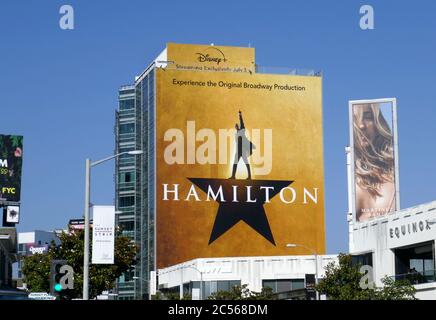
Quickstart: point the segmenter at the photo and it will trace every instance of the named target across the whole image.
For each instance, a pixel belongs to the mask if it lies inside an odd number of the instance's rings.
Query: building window
[[[134,231],[134,222],[132,221],[122,221],[124,222],[120,222],[119,225],[122,231]]]
[[[353,255],[352,258],[352,265],[355,266],[362,266],[367,265],[372,267],[373,265],[372,252],[367,253],[358,255]]]
[[[406,279],[410,281],[414,284],[430,282],[436,281],[435,276],[434,242],[432,240],[431,242],[427,242],[394,249],[395,261],[395,280],[401,280]]]
[[[284,292],[301,289],[304,289],[305,285],[304,283],[304,279],[274,279],[272,280],[263,280],[262,282],[262,286],[264,287],[268,287],[272,289],[273,293],[279,293]]]
[[[125,134],[134,133],[134,129],[135,129],[134,123],[129,123],[127,124],[121,124],[119,127],[119,134]]]
[[[133,89],[123,89],[125,90],[120,90],[119,93],[121,95],[132,94],[136,91]]]
[[[134,182],[134,172],[128,171],[126,172],[121,172],[119,176],[119,183],[129,183]]]
[[[123,197],[120,197],[119,200],[119,207],[126,207],[133,206],[134,204],[134,196],[127,196]]]
[[[122,110],[133,109],[134,107],[134,100],[130,99],[128,100],[121,100],[119,103],[119,109]]]
[[[238,280],[223,280],[221,281],[204,281],[202,284],[202,293],[203,299],[205,299],[211,295],[219,291],[227,291],[227,292],[231,291],[234,286],[240,286],[242,281]],[[192,289],[195,288],[200,288],[200,282],[198,281],[194,281],[189,284],[188,285],[184,290],[186,293],[191,292],[192,294]],[[178,291],[176,287],[174,292]]]
[[[132,173],[128,172],[126,173],[125,174],[125,182],[127,183],[132,181],[131,174]]]

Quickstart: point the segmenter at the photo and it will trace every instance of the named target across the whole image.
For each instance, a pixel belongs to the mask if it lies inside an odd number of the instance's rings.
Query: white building
[[[55,241],[56,245],[57,244],[61,243],[58,237],[54,231],[50,232],[46,231],[36,230],[31,232],[22,232],[18,233],[18,251],[19,261],[13,264],[13,278],[17,280],[17,284],[20,288],[22,278],[23,278],[21,270],[22,264],[21,257],[38,253],[42,253],[48,250],[51,241]]]
[[[374,280],[377,286],[381,286],[381,279],[385,276],[391,276],[397,279],[411,279],[415,284],[417,291],[416,298],[436,300],[435,255],[436,225],[436,200],[429,203],[401,210],[395,213],[376,220],[355,224],[349,217],[350,232],[349,249],[351,254],[360,256],[362,263],[372,265],[373,269]]]
[[[373,278],[377,286],[382,286],[382,278],[386,276],[393,277],[398,280],[405,279],[412,280],[417,290],[417,299],[436,300],[435,242],[436,238],[436,200],[429,203],[401,210],[387,216],[366,222],[355,224],[349,215],[349,250],[357,262],[373,267]],[[184,292],[193,295],[195,289],[199,291],[200,283],[203,283],[201,295],[204,299],[214,292],[221,290],[229,290],[231,286],[247,284],[251,291],[261,292],[262,287],[268,286],[272,287],[274,292],[283,292],[307,287],[307,275],[316,273],[315,262],[315,256],[299,256],[244,257],[197,259],[159,270],[157,289],[163,291],[167,290],[179,293],[181,282],[184,287]],[[333,261],[337,262],[337,255],[319,255],[318,260],[318,279],[323,278],[326,265]]]
[[[158,290],[180,292],[182,282],[185,293],[189,293],[195,298],[195,288],[199,298],[201,282],[201,295],[204,300],[213,293],[220,290],[229,290],[232,286],[246,284],[248,289],[255,292],[260,292],[263,287],[271,287],[275,293],[286,292],[298,289],[303,289],[310,286],[309,281],[314,281],[314,276],[318,271],[318,279],[323,278],[326,265],[338,259],[336,255],[298,255],[294,256],[277,256],[245,257],[218,258],[198,259],[192,260],[166,268],[158,270]],[[318,262],[316,267],[315,262],[317,257]]]

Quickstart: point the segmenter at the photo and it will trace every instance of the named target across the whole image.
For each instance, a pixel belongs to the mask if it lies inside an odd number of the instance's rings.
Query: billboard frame
[[[164,243],[170,243],[177,244],[172,240],[178,238],[175,236],[162,236],[168,232],[161,232],[167,229],[168,223],[163,223],[168,215],[161,208],[169,208],[165,210],[177,212],[178,208],[174,206],[171,210],[175,203],[164,202],[161,192],[163,183],[171,177],[167,174],[176,173],[175,168],[170,169],[169,165],[165,164],[163,157],[157,157],[163,154],[166,143],[158,138],[164,135],[165,130],[175,127],[172,125],[173,117],[162,117],[162,110],[167,110],[161,106],[170,106],[176,102],[173,101],[182,101],[181,106],[183,113],[188,115],[192,113],[192,104],[198,103],[198,110],[200,105],[198,101],[204,99],[207,94],[201,91],[190,88],[189,89],[179,90],[173,87],[171,80],[175,77],[181,77],[186,74],[189,79],[193,79],[197,81],[198,79],[215,81],[222,80],[222,73],[214,72],[207,73],[193,71],[171,70],[164,71],[156,68],[156,97],[161,97],[154,100],[156,108],[155,114],[150,116],[155,119],[154,128],[159,134],[156,134],[153,140],[157,143],[153,152],[156,156],[155,161],[158,169],[155,176],[157,182],[154,186],[156,193],[155,200],[158,204],[155,209],[156,211],[156,222],[154,226],[155,230],[155,248],[158,248],[155,253],[156,261],[158,268],[188,260],[196,256],[222,257],[224,254],[234,256],[266,255],[267,256],[274,255],[272,250],[274,249],[277,255],[284,255],[288,254],[285,249],[280,252],[282,246],[273,244],[275,248],[262,243],[262,238],[258,239],[253,233],[253,239],[259,242],[259,246],[246,246],[247,248],[239,250],[240,251],[225,247],[227,243],[223,241],[214,243],[214,247],[210,245],[216,238],[211,241],[215,223],[214,221],[208,222],[211,226],[211,230],[204,229],[201,225],[201,231],[192,238],[199,244],[198,249],[205,252],[200,254],[190,249],[180,248],[180,257],[177,257],[178,261],[173,262],[176,258],[170,262],[163,262],[171,259],[164,258],[163,253]],[[269,75],[260,74],[252,81],[269,83],[272,82],[284,82],[292,80],[301,82],[311,90],[314,90],[314,94],[307,94],[308,100],[304,94],[302,100],[304,104],[310,106],[301,113],[306,118],[310,114],[316,121],[316,130],[317,134],[311,133],[311,137],[316,144],[311,146],[310,154],[312,158],[315,149],[318,154],[318,144],[319,142],[319,156],[317,155],[314,161],[318,161],[323,156],[324,146],[321,135],[323,126],[322,119],[322,106],[323,100],[322,89],[323,77],[298,77],[286,75],[267,74]],[[317,232],[311,233],[301,231],[300,241],[317,247],[320,252],[325,251],[325,202],[319,203],[315,209],[314,219],[319,223],[314,224],[313,228]],[[233,157],[230,153],[226,153],[227,157],[230,154],[230,161],[225,165],[228,167],[217,168],[215,172],[211,173],[211,168],[198,165],[198,173],[194,177],[204,177],[201,179],[212,178],[217,178],[217,183],[221,180],[227,181],[230,174]],[[276,96],[273,94],[277,106],[285,111],[295,110],[296,113],[300,113],[294,104],[289,98],[288,92],[282,92]],[[291,118],[285,117],[277,117],[274,123],[269,120],[269,123],[259,124],[260,128],[269,128],[276,127],[275,123],[279,123],[276,130],[284,130],[282,131],[276,131],[284,134],[279,135],[285,137],[293,132],[289,125],[281,126],[282,121],[290,121]],[[324,168],[321,160],[320,163],[311,161],[313,170],[317,173],[311,182],[316,184],[317,190],[325,187],[324,172]],[[276,177],[269,178],[285,179],[287,175],[292,176],[293,181],[295,172],[290,172],[284,161],[280,160],[275,167],[277,171],[273,171]],[[257,98],[254,102],[249,99],[245,99],[251,102],[250,106],[255,106],[258,111],[252,113],[252,120],[258,119],[256,123],[263,123],[265,110],[261,108]],[[246,74],[240,73],[233,75],[230,73],[226,73],[225,81],[241,82],[245,81],[250,82],[253,76],[248,77]],[[193,187],[194,182],[188,178],[193,177],[191,169],[190,173],[182,174],[178,173],[174,175],[176,181],[182,181],[183,185],[189,188],[189,186]],[[221,116],[220,120],[224,125],[216,125],[212,127],[217,133],[219,129],[226,128],[232,128],[234,119],[230,116]],[[274,158],[286,160],[286,154],[291,151],[287,148],[278,149],[272,155]],[[229,91],[221,91],[230,101],[233,99],[240,99],[241,92]],[[178,127],[185,133],[184,129],[188,120],[192,120],[192,117],[183,116],[176,122]],[[226,110],[223,106],[221,100],[214,98],[215,102],[214,101],[213,112],[222,113],[222,110]],[[307,161],[305,163],[302,159],[304,158],[303,153],[299,152],[297,156],[295,156],[296,162],[301,162],[298,166],[305,170]],[[272,101],[269,91],[259,91],[259,97],[265,101]],[[218,215],[216,210],[219,210],[219,205],[215,211],[204,205],[205,210],[211,211],[210,214],[211,218],[216,220]],[[195,103],[189,104],[185,102],[191,99],[192,95],[197,92],[201,93],[201,99],[196,97]],[[299,133],[303,135],[304,130],[307,130],[307,126],[304,121],[300,122]],[[226,236],[230,239],[234,239],[240,242],[240,237],[235,233]],[[297,219],[290,221],[286,220],[289,225],[300,225],[303,221],[299,222]],[[240,233],[251,237],[251,233],[246,228],[242,228]],[[278,224],[279,234],[284,234],[283,224]],[[210,115],[207,117],[199,117],[199,121],[207,121],[204,119],[210,119]],[[281,208],[278,200],[274,205],[276,209]],[[187,206],[192,214],[195,205]],[[237,118],[238,111],[238,107],[233,111]],[[278,221],[281,215],[277,214],[274,218]],[[181,166],[180,169],[188,171],[187,166],[183,168]],[[281,142],[279,138],[276,145],[279,146]],[[241,94],[251,93],[251,91],[245,91]],[[202,237],[207,240],[200,243]],[[174,251],[177,246],[171,245]],[[182,96],[187,98],[184,100],[179,98]],[[303,188],[303,183],[297,186]],[[232,250],[238,253],[228,253]],[[172,100],[175,96],[179,100]],[[150,129],[149,134],[149,139],[152,132]],[[201,128],[207,127],[204,123]],[[206,221],[208,218],[200,217]],[[186,164],[184,159],[181,164]],[[170,96],[174,96],[170,99],[166,99]],[[230,143],[235,142],[231,138]],[[286,141],[286,147],[290,141]],[[319,195],[324,197],[324,193]],[[290,242],[286,239],[285,243]],[[296,97],[299,94],[294,93]],[[281,101],[287,101],[283,104]],[[148,169],[151,170],[151,164]],[[256,95],[250,94],[251,97]],[[188,182],[185,181],[187,176]],[[258,143],[262,145],[262,141]],[[303,181],[303,177],[299,179]],[[276,210],[278,212],[284,210]],[[288,237],[287,233],[284,237]],[[261,252],[258,248],[262,248]],[[310,152],[305,149],[305,152]],[[177,110],[179,114],[180,109]],[[163,123],[161,119],[165,120]],[[227,123],[223,121],[228,120]],[[255,180],[261,179],[256,178]]]
[[[7,134],[0,134],[0,138],[3,142],[3,138],[8,137],[10,139],[14,138],[20,140],[19,146],[17,146],[15,152],[20,148],[21,155],[19,156],[14,155],[15,158],[21,158],[21,162],[18,172],[19,176],[18,187],[15,189],[18,189],[18,196],[15,195],[11,197],[11,196],[0,195],[0,206],[20,205],[21,201],[22,182],[23,164],[23,152],[24,148],[23,145],[24,137],[23,135]],[[4,182],[2,177],[0,177],[0,186],[4,188],[3,182]],[[6,151],[9,152],[13,153],[12,149]]]
[[[401,210],[400,203],[399,174],[398,140],[397,123],[397,98],[381,98],[379,99],[349,100],[348,107],[349,105],[349,135],[350,139],[349,143],[351,160],[351,193],[347,197],[351,197],[352,209],[352,220],[353,224],[363,224],[384,218],[389,215]],[[395,211],[380,217],[373,218],[369,220],[360,222],[356,220],[356,196],[355,173],[354,140],[353,110],[353,106],[359,104],[372,104],[375,103],[392,103],[392,123],[394,155],[395,193]]]

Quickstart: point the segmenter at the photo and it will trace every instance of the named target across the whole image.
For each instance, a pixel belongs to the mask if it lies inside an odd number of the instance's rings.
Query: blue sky
[[[114,152],[113,129],[118,87],[131,82],[164,47],[166,42],[197,43],[246,46],[250,44],[256,48],[256,61],[261,66],[311,68],[324,71],[323,109],[327,252],[332,253],[348,250],[347,215],[347,185],[344,147],[348,144],[348,100],[393,97],[398,98],[398,119],[401,204],[403,208],[436,200],[436,171],[433,166],[436,155],[434,121],[436,117],[436,65],[435,61],[436,41],[435,1],[418,1],[406,4],[391,0],[281,1],[256,2],[252,1],[169,1],[165,3],[134,0],[62,1],[36,0],[22,1],[2,0],[0,4],[0,22],[1,48],[0,52],[1,134],[24,134],[24,160],[22,194],[22,217],[18,229],[24,231],[65,227],[68,219],[82,216],[84,197],[84,163],[86,156],[97,160]],[[111,204],[114,197],[114,163],[108,163],[93,169],[92,202],[98,204]],[[75,31],[64,31],[59,28],[59,8],[65,3],[75,8]],[[375,30],[363,31],[359,28],[359,7],[365,4],[373,5],[375,12]]]

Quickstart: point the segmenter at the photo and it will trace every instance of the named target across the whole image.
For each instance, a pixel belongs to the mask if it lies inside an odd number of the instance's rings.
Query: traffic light
[[[67,264],[66,260],[52,260],[51,264],[50,273],[50,294],[62,300],[68,299],[70,290],[74,289],[74,273],[72,268]]]

